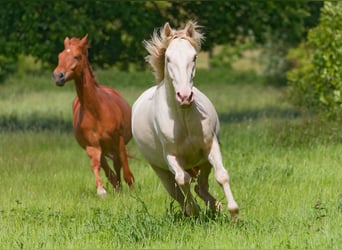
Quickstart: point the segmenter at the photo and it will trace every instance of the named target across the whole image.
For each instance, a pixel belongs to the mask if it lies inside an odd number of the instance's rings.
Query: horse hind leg
[[[107,193],[105,189],[100,176],[101,162],[101,155],[102,153],[100,149],[93,147],[88,147],[90,146],[86,147],[86,151],[91,160],[91,164],[92,168],[95,178],[97,193],[97,194],[101,196],[106,194]]]
[[[209,189],[208,178],[211,171],[211,166],[209,163],[205,163],[200,166],[200,172],[198,176],[197,183],[195,187],[195,191],[199,196],[205,203],[208,208],[213,211],[218,212],[222,210],[222,203],[217,200],[209,193]]]
[[[119,182],[117,177],[112,170],[109,165],[104,155],[101,155],[101,165],[105,172],[105,174],[108,180],[109,180],[113,187],[114,191],[116,191],[117,190],[119,186]]]
[[[123,136],[120,136],[119,141],[119,148],[117,153],[115,154],[119,157],[116,157],[114,159],[114,167],[118,176],[120,176],[120,171],[122,166],[123,172],[123,176],[125,181],[131,189],[134,189],[134,184],[133,186],[134,181],[134,177],[131,171],[130,170],[128,163],[127,150],[125,145],[125,141]]]

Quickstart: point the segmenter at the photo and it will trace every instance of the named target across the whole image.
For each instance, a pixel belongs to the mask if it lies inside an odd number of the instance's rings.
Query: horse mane
[[[143,42],[145,47],[149,54],[149,55],[145,57],[145,60],[151,65],[157,84],[164,79],[165,55],[166,50],[171,42],[173,40],[177,38],[187,39],[197,52],[200,51],[201,46],[204,36],[199,30],[200,26],[194,21],[189,21],[186,25],[184,29],[178,30],[171,29],[171,32],[169,36],[166,36],[165,31],[165,26],[160,28],[158,34],[158,30],[155,30],[152,35],[150,40]],[[190,36],[188,36],[188,30],[190,26],[193,29]]]

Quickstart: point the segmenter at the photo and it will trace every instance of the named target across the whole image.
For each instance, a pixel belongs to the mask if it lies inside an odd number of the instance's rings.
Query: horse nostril
[[[192,90],[188,98],[189,103],[190,102],[192,102],[193,98],[193,94]]]
[[[59,72],[58,76],[59,78],[63,78],[64,77],[64,73],[63,72]]]
[[[178,102],[182,105],[186,105],[190,104],[193,100],[193,92],[191,91],[189,95],[185,94],[186,95],[183,95],[179,92],[176,93],[176,95]]]

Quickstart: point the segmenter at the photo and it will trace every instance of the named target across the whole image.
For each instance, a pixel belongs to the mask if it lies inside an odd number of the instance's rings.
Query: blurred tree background
[[[154,30],[161,27],[166,21],[177,28],[183,25],[190,19],[197,21],[204,28],[205,40],[202,50],[208,53],[208,67],[231,68],[234,61],[242,56],[246,50],[257,51],[257,58],[261,73],[268,84],[290,87],[294,103],[309,109],[313,107],[319,111],[328,112],[330,117],[337,118],[342,104],[342,95],[340,56],[342,45],[340,37],[342,14],[341,10],[342,4],[338,2],[293,0],[292,1],[125,1],[78,0],[62,1],[25,0],[18,1],[5,0],[0,2],[0,84],[10,74],[18,70],[18,64],[24,57],[39,62],[40,68],[51,70],[56,65],[58,52],[62,51],[64,37],[82,37],[88,33],[91,45],[90,62],[96,68],[114,68],[125,71],[134,70],[145,70],[147,65],[144,60],[146,53],[142,41],[148,39]]]
[[[204,28],[206,39],[203,50],[212,52],[216,45],[234,44],[248,39],[256,43],[270,46],[269,50],[273,50],[282,56],[289,47],[298,44],[306,35],[308,28],[313,27],[317,23],[322,2],[298,1],[137,1],[49,1],[35,0],[11,1],[7,0],[0,3],[0,13],[2,17],[0,21],[0,74],[2,78],[15,69],[15,63],[20,55],[29,55],[40,61],[44,65],[51,67],[57,63],[57,53],[63,49],[63,41],[66,36],[74,36],[81,37],[88,33],[91,41],[91,47],[90,60],[92,64],[103,68],[115,65],[122,70],[145,68],[144,57],[146,53],[142,45],[142,41],[149,38],[153,30],[161,26],[168,20],[172,26],[178,27],[190,19],[198,21]],[[274,58],[269,65],[274,65]]]

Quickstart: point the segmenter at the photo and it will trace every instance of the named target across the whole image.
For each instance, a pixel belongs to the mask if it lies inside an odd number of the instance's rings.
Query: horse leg
[[[209,163],[205,163],[200,166],[200,172],[198,177],[197,184],[195,187],[195,191],[199,196],[205,203],[207,207],[214,211],[221,211],[222,209],[222,203],[217,200],[209,193],[209,189],[208,178],[211,171],[211,166]]]
[[[174,179],[179,186],[184,196],[184,202],[183,209],[188,216],[197,216],[199,213],[199,207],[191,193],[190,188],[190,186],[191,178],[189,174],[181,168],[175,156],[169,155],[166,156],[171,172],[172,170],[175,174]]]
[[[224,191],[228,204],[228,209],[234,219],[237,216],[238,212],[238,206],[233,196],[229,183],[229,176],[227,171],[224,167],[223,165],[222,158],[218,142],[216,137],[214,137],[210,151],[208,157],[208,159],[215,171],[215,178],[217,182],[221,185]]]
[[[174,175],[168,170],[167,170],[151,165],[153,169],[162,182],[162,183],[166,189],[173,199],[175,199],[180,205],[183,211],[186,212],[185,209],[185,198],[182,191],[175,181]]]
[[[97,192],[98,195],[104,195],[107,193],[105,189],[100,176],[101,162],[101,155],[102,153],[100,149],[93,147],[88,147],[90,146],[86,147],[86,151],[91,160],[91,164],[93,172],[95,176],[95,177]]]
[[[125,145],[125,141],[123,136],[120,136],[119,139],[119,149],[116,153],[115,155],[119,156],[117,157],[115,157],[114,160],[118,157],[118,161],[115,165],[114,163],[116,172],[117,170],[117,175],[120,176],[120,172],[121,166],[123,169],[123,175],[124,179],[131,189],[135,188],[133,187],[134,177],[130,170],[128,163],[126,146]]]
[[[101,165],[105,172],[105,174],[107,178],[110,182],[115,190],[118,188],[118,181],[117,177],[112,170],[108,164],[106,159],[104,155],[101,155]]]
[[[121,187],[121,164],[120,160],[118,156],[119,153],[118,152],[114,152],[114,154],[112,158],[113,162],[114,169],[117,177],[117,190],[121,189],[122,185]]]

